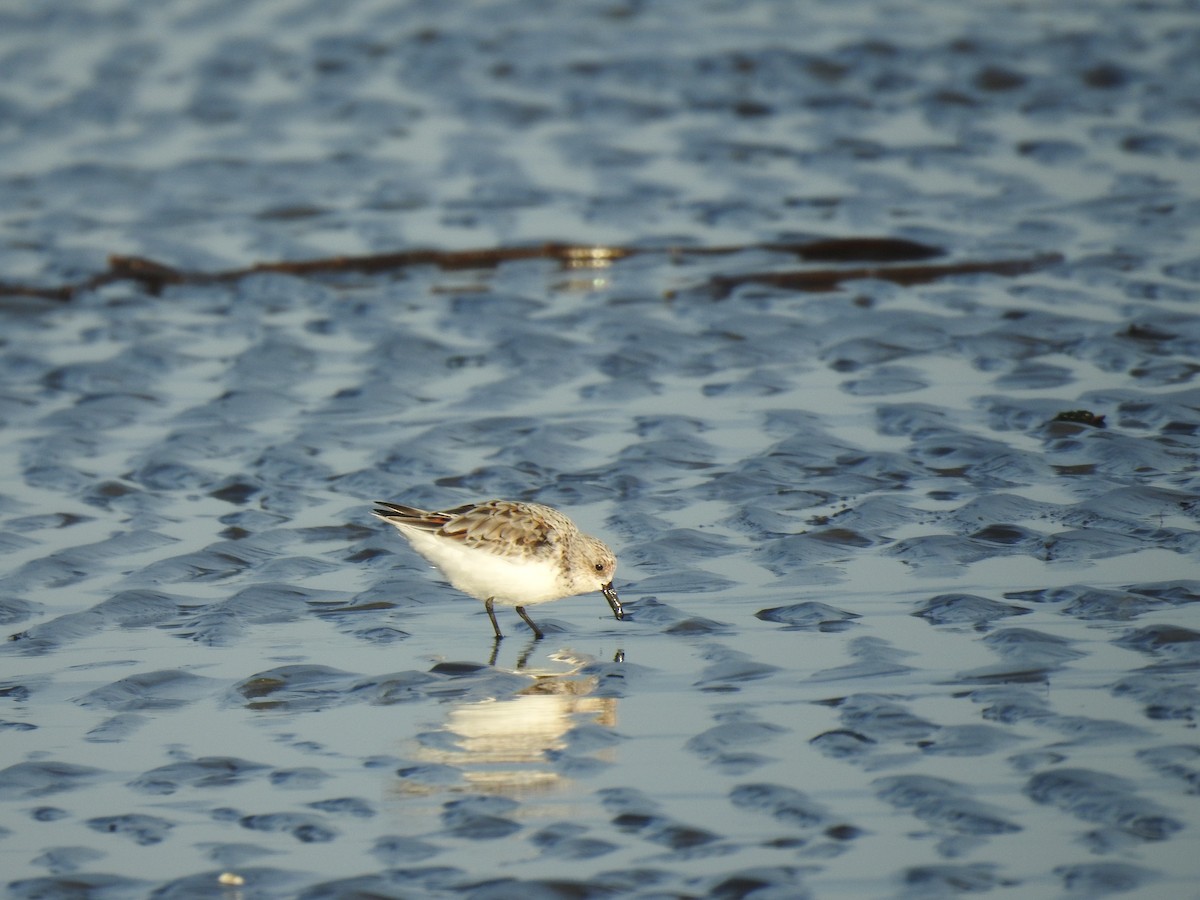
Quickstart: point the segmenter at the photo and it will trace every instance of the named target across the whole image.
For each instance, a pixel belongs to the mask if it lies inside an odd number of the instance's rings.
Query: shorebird
[[[565,514],[545,505],[497,499],[436,511],[430,511],[379,500],[372,514],[394,526],[419,554],[439,569],[453,587],[483,602],[498,641],[503,637],[494,614],[494,604],[512,605],[540,640],[544,634],[528,615],[524,607],[600,590],[619,621],[625,617],[613,581],[617,558],[601,540],[583,533]]]

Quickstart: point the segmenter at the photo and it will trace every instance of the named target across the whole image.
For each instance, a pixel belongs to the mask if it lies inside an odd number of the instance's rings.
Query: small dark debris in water
[[[976,75],[974,82],[975,86],[980,90],[992,92],[1013,90],[1024,86],[1027,80],[1024,74],[1005,68],[989,65],[981,69]]]
[[[1096,470],[1096,464],[1086,463],[1077,465],[1056,465],[1052,467],[1054,472],[1060,476],[1069,477],[1073,477],[1085,476],[1095,474]]]
[[[824,831],[825,835],[834,840],[845,841],[854,839],[864,834],[863,830],[855,826],[847,824],[839,824],[828,828]]]
[[[1120,336],[1134,340],[1158,343],[1175,339],[1177,335],[1151,326],[1132,323]]]
[[[242,505],[261,490],[258,486],[239,481],[235,481],[209,493],[209,496],[236,505]]]
[[[117,498],[134,492],[137,489],[127,484],[118,481],[108,480],[95,486],[91,492],[94,496],[108,498]]]
[[[1105,414],[1098,415],[1088,410],[1079,409],[1081,410],[1064,411],[1057,414],[1052,421],[1078,423],[1102,429],[1106,427],[1105,422]]]
[[[1080,73],[1080,81],[1088,87],[1095,89],[1111,89],[1124,86],[1130,79],[1130,74],[1122,67],[1110,61],[1103,61]]]
[[[863,261],[886,262],[912,261],[936,257],[943,254],[944,250],[930,245],[904,239],[868,238],[820,240],[797,245],[768,245],[768,249],[784,249],[789,247],[799,256],[810,261],[833,262],[850,262]]]

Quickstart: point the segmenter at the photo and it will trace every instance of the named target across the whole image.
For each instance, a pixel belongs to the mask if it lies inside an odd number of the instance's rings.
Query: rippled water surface
[[[643,249],[610,264],[570,267],[552,259],[307,277],[273,273],[162,288],[119,280],[57,300],[6,292],[0,308],[0,682],[0,874],[10,897],[724,897],[1197,897],[1200,810],[1200,129],[1200,12],[1194,3],[571,2],[137,3],[30,3],[0,11],[0,282],[45,288],[86,281],[120,253],[195,272],[409,248],[501,249],[552,241]],[[615,548],[628,621],[614,621],[599,593],[538,608],[539,643],[507,608],[498,647],[481,605],[450,588],[368,511],[376,497],[438,508],[496,496],[554,504]],[[777,245],[869,235],[924,243],[945,263],[1062,258],[1052,266],[904,282],[883,275],[812,293],[765,275],[810,267]],[[666,248],[745,248],[706,256]]]

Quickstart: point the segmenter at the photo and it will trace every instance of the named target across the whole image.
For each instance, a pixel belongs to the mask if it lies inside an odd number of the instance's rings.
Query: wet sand
[[[54,286],[88,279],[116,252],[196,271],[419,247],[460,249],[545,243],[748,248],[725,256],[647,253],[587,267],[536,258],[466,271],[418,265],[392,273],[297,277],[276,273],[154,290],[118,281],[63,301],[0,295],[0,728],[0,879],[11,897],[945,897],[1195,897],[1200,645],[1200,288],[1196,17],[1184,4],[992,5],[762,4],[387,4],[242,6],[180,3],[50,7],[0,14],[0,282]],[[369,511],[376,498],[441,508],[493,496],[553,504],[615,549],[627,621],[615,621],[599,593],[538,607],[539,643],[506,608],[498,648],[482,605],[455,592]],[[901,284],[879,278],[808,293],[759,276],[798,268],[763,244],[869,235],[923,242],[955,260],[1063,257],[1044,269]]]

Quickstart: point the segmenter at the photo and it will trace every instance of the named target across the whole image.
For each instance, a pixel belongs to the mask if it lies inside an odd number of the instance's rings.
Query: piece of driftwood
[[[809,262],[837,266],[789,271],[753,271],[709,278],[708,289],[720,299],[742,284],[755,283],[802,291],[829,291],[848,280],[874,278],[905,284],[921,283],[955,275],[987,273],[1011,276],[1059,262],[1061,257],[1050,255],[1010,260],[913,264],[945,254],[943,249],[913,241],[882,237],[853,238],[703,247],[684,246],[648,247],[554,243],[524,246],[458,250],[414,249],[381,254],[330,257],[296,261],[261,262],[247,267],[210,272],[184,270],[139,256],[110,256],[107,269],[77,283],[52,287],[0,282],[0,295],[38,297],[67,303],[79,293],[123,281],[136,282],[155,294],[172,285],[228,283],[256,274],[277,273],[306,277],[344,273],[377,274],[418,266],[433,266],[446,270],[488,269],[510,261],[537,259],[556,261],[565,268],[600,268],[634,255],[660,254],[673,259],[761,251],[789,255]]]
[[[906,286],[927,283],[951,276],[979,274],[991,274],[1011,277],[1044,268],[1062,261],[1062,257],[1054,253],[1021,259],[952,262],[941,264],[879,266],[831,269],[795,270],[743,273],[727,276],[715,276],[709,280],[710,291],[718,298],[725,298],[736,288],[744,284],[758,284],[805,292],[830,292],[849,280],[878,279]]]

